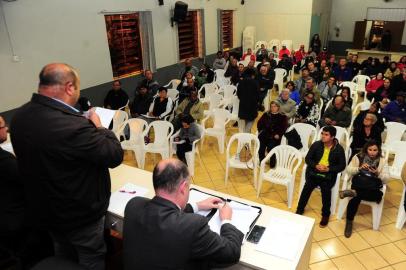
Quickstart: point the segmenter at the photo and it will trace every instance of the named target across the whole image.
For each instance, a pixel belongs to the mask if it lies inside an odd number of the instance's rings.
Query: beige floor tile
[[[326,260],[330,259],[329,258],[318,243],[313,243],[311,249],[310,263],[309,261],[310,265],[311,264],[322,261]]]
[[[392,266],[394,268],[392,269],[399,270],[405,270],[406,268],[406,262],[402,262],[397,264],[396,264]]]
[[[388,264],[373,248],[369,249],[365,250],[354,253],[354,254],[359,261],[369,270],[370,269],[377,269],[382,268],[389,265]]]
[[[399,230],[395,227],[393,223],[390,224],[382,226],[380,226],[379,230],[388,238],[393,242],[394,241],[403,240],[401,239],[406,239],[406,233],[401,230]]]
[[[247,185],[234,188],[238,191],[237,192],[242,196],[243,195],[249,195],[256,196],[256,192],[257,193],[255,189],[252,184],[247,184]]]
[[[391,208],[386,209],[383,211],[383,215],[384,215],[389,219],[390,219],[391,222],[396,222],[398,211],[398,207],[393,207]]]
[[[340,236],[339,238],[342,243],[352,252],[355,252],[367,249],[371,247],[357,232],[353,232],[353,233],[350,238],[346,238],[345,236]]]
[[[338,269],[335,265],[331,260],[325,260],[327,261],[322,261],[317,263],[311,264],[310,267],[311,270],[334,270]]]
[[[364,217],[363,215],[357,215],[354,220],[353,225],[353,230],[358,232],[361,231],[368,230],[372,229],[372,222]]]
[[[337,266],[338,269],[343,270],[359,270],[366,269],[357,259],[354,255],[350,254],[348,255],[332,259],[333,263]]]
[[[366,230],[364,231],[360,231],[359,233],[364,240],[368,242],[372,247],[377,246],[389,243],[390,241],[387,237],[383,236],[385,235],[379,231],[370,230]]]
[[[333,239],[324,240],[317,243],[322,247],[322,248],[325,253],[331,258],[333,258],[346,255],[350,253],[349,249],[347,249],[341,241],[337,238],[331,238]]]
[[[344,235],[345,221],[346,220],[337,220],[329,222],[328,227],[329,227],[331,231],[333,231],[336,236],[340,236]]]
[[[261,199],[263,200],[265,204],[269,205],[277,203],[281,203],[282,201],[282,200],[279,195],[276,191],[272,191],[274,192],[271,192],[263,194],[260,195]]]
[[[240,194],[241,198],[251,201],[256,202],[262,204],[264,204],[263,200],[261,198],[257,198],[256,195],[241,195]]]
[[[394,242],[394,244],[398,247],[404,252],[406,253],[406,239],[403,240]]]
[[[336,237],[334,233],[327,227],[325,228],[320,228],[317,223],[316,225],[315,223],[313,236],[316,241],[320,241],[328,239],[334,238]]]
[[[208,181],[208,182],[197,183],[197,186],[201,186],[209,189],[215,189],[215,186],[212,181]]]
[[[400,263],[401,262],[406,261],[406,254],[401,251],[397,246],[392,243],[376,247],[375,248],[376,251],[390,264]]]
[[[388,267],[381,268],[378,270],[391,270],[395,269],[391,266],[386,266]]]

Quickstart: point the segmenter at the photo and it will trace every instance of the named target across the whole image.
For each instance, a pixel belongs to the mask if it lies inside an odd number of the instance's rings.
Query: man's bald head
[[[189,172],[187,167],[184,163],[179,160],[175,159],[166,159],[160,161],[155,167],[153,173],[153,185],[155,190],[161,190],[165,191],[170,194],[175,192],[179,186],[183,181],[189,181]]]

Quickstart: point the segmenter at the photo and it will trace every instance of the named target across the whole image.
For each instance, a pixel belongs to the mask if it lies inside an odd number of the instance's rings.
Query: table
[[[348,49],[346,50],[348,54],[357,54],[358,56],[358,62],[362,63],[361,62],[369,57],[378,58],[382,61],[384,57],[385,56],[389,56],[391,62],[392,61],[398,62],[402,56],[406,55],[406,53],[398,52],[383,51],[371,50],[362,50],[352,49]]]
[[[262,213],[256,223],[257,225],[266,226],[271,216],[276,217],[286,218],[304,226],[305,230],[305,236],[300,243],[300,247],[297,258],[291,261],[264,253],[255,250],[257,245],[247,242],[242,245],[242,249],[240,261],[240,265],[246,266],[250,269],[276,269],[280,270],[285,269],[308,269],[309,264],[314,224],[314,219],[307,217],[298,215],[271,207],[225,194],[199,186],[191,185],[200,190],[216,195],[229,198],[238,201],[252,205],[258,206],[262,208]],[[121,165],[116,168],[110,169],[110,173],[112,182],[112,193],[127,183],[132,183],[139,186],[146,187],[148,191],[145,197],[152,198],[155,194],[153,189],[152,178],[152,173],[150,172],[126,165]],[[106,224],[112,229],[122,233],[122,229],[124,214],[124,210],[114,213],[108,213],[106,220]]]

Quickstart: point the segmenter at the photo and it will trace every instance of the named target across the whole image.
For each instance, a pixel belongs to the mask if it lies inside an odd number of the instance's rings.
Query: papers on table
[[[231,225],[232,224],[244,234],[247,234],[249,231],[251,226],[256,219],[259,215],[261,210],[258,208],[254,207],[234,201],[228,203],[233,210],[232,215]],[[209,222],[209,226],[211,230],[219,234],[220,234],[221,225],[221,221],[219,215],[219,211],[216,212]]]
[[[148,115],[146,114],[142,114],[140,115],[146,118],[155,119],[158,117]]]
[[[109,126],[116,112],[115,110],[105,109],[106,108],[97,107],[95,111],[98,115],[100,118],[102,126],[106,128],[109,128]]]
[[[189,199],[188,203],[192,204],[195,203],[199,202],[213,196],[209,194],[202,192],[199,191],[195,189],[191,189],[189,195]],[[202,210],[195,213],[204,216],[206,216],[212,211],[210,210]]]
[[[137,196],[144,196],[148,191],[148,189],[129,183],[127,183],[117,191],[111,194],[109,207],[107,211],[118,214],[124,214],[124,211],[127,203],[133,198]]]
[[[305,227],[301,224],[296,223],[293,221],[288,219],[277,217],[271,217],[271,218],[262,237],[257,246],[256,250],[265,253],[292,261],[296,258],[299,251],[301,243],[303,243],[303,238],[305,235]]]

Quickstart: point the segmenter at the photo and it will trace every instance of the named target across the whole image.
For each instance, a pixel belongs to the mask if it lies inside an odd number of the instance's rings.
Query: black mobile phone
[[[265,227],[261,226],[255,225],[250,234],[248,235],[247,240],[247,241],[252,243],[257,244],[261,238],[265,230]]]

